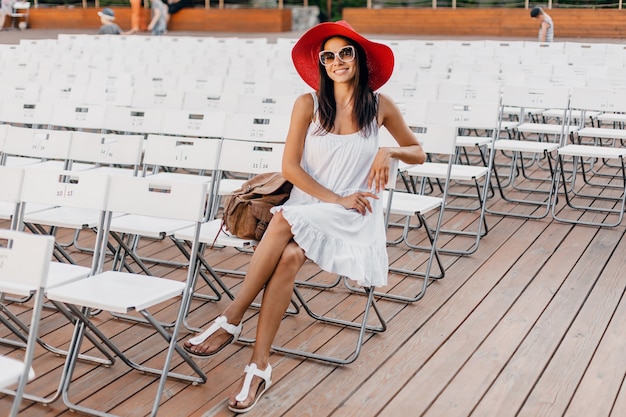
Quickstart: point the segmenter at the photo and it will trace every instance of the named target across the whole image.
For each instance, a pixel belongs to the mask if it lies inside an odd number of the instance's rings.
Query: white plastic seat
[[[159,385],[156,392],[150,415],[156,416],[168,377],[196,384],[206,382],[206,375],[177,343],[177,335],[180,330],[191,293],[190,278],[194,271],[197,240],[193,240],[187,278],[185,282],[163,278],[116,271],[103,271],[104,256],[100,256],[96,275],[51,289],[45,293],[49,300],[66,304],[77,319],[76,326],[66,361],[64,380],[63,401],[71,409],[91,415],[103,415],[103,411],[72,402],[71,387],[76,384],[73,380],[73,373],[85,332],[92,333],[130,368],[159,376]],[[151,178],[120,176],[112,176],[107,206],[108,213],[126,213],[133,215],[152,216],[156,219],[168,219],[195,223],[197,229],[204,217],[207,187],[204,183],[166,182],[154,183]],[[89,310],[98,309],[121,314],[136,311],[162,336],[168,347],[161,368],[135,362],[90,319]],[[180,298],[172,331],[168,332],[148,310],[163,302]],[[172,371],[172,360],[175,350],[196,375],[189,375]],[[103,238],[97,252],[104,254]],[[104,236],[108,235],[109,229],[107,223],[103,230]]]
[[[169,109],[161,127],[161,132],[164,134],[189,137],[222,138],[224,130],[227,113],[220,111],[198,111],[179,109]]]

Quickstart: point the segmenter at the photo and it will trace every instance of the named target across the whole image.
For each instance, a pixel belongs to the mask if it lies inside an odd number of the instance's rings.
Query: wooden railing
[[[483,8],[434,9],[428,8],[389,8],[383,9],[345,8],[342,17],[361,32],[374,34],[425,35],[530,38],[537,36],[538,23],[529,17],[529,9]],[[266,32],[270,33],[291,31],[292,14],[289,8],[280,9],[186,8],[172,16],[168,29],[173,32],[178,30],[208,32]],[[626,39],[626,10],[610,9],[553,9],[548,11],[555,23],[555,38],[605,38]],[[32,8],[30,14],[30,25],[34,28],[82,28],[96,31],[100,24],[96,8]],[[125,30],[130,28],[130,8],[115,8],[116,22]],[[149,19],[149,10],[145,10],[145,19]]]

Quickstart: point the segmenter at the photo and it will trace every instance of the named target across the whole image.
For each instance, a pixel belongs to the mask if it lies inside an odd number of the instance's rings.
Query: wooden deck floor
[[[626,302],[623,295],[626,287],[624,226],[608,229],[568,225],[549,220],[528,220],[488,215],[489,234],[483,238],[477,252],[469,256],[441,256],[447,268],[445,278],[431,284],[423,300],[409,304],[380,300],[379,306],[389,325],[386,332],[369,336],[357,361],[347,366],[333,366],[280,354],[271,355],[274,384],[249,416],[446,416],[517,416],[620,417],[626,414]],[[252,350],[248,345],[234,343],[213,359],[198,361],[209,377],[207,384],[196,386],[168,380],[159,416],[231,416],[223,401],[237,382]],[[72,399],[126,416],[148,415],[156,387],[155,378],[129,371],[122,362],[107,368],[80,363],[72,387]],[[348,357],[354,343],[356,331],[317,323],[303,313],[285,318],[275,343]],[[101,313],[96,319],[120,345],[150,362],[165,348],[144,325],[133,325]],[[362,312],[363,296],[351,294],[341,285],[329,291],[301,289],[315,310],[354,320]],[[39,377],[28,386],[30,392],[53,393],[64,359],[39,350],[34,365]],[[50,344],[65,346],[71,335],[71,327],[57,314],[48,309],[40,331]],[[227,248],[207,251],[208,260],[217,267],[245,269],[249,256]],[[228,301],[213,302],[194,301],[189,323],[202,327],[220,313]],[[422,253],[400,245],[388,247],[393,266],[417,269],[426,259]],[[46,407],[25,400],[21,417],[74,416],[59,399]],[[391,275],[388,291],[416,294],[422,280]],[[165,259],[180,258],[169,242],[145,242],[142,252]],[[154,274],[183,280],[186,270],[160,265],[151,267]],[[314,264],[305,264],[300,279],[330,280],[332,276],[320,272]],[[447,225],[468,223],[475,214],[448,213]],[[245,336],[254,336],[257,310],[251,309],[244,325]],[[157,315],[165,320],[172,317],[175,305],[165,304]],[[7,415],[11,399],[0,396],[0,415]],[[78,262],[88,265],[90,255],[70,249]],[[225,276],[225,282],[236,292],[241,279]],[[72,234],[61,230],[58,241],[70,242]],[[442,234],[441,242],[449,246],[459,243]],[[83,232],[79,243],[88,245],[92,237]],[[13,350],[0,346],[3,354]],[[184,341],[188,333],[178,335]],[[14,306],[18,312],[27,308]],[[21,349],[11,354],[21,356]]]

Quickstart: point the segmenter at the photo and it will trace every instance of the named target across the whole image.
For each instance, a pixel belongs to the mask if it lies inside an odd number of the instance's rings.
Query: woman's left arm
[[[384,126],[394,138],[399,146],[395,147],[381,147],[378,152],[372,164],[368,178],[368,187],[375,185],[377,193],[387,184],[390,163],[392,158],[397,159],[408,164],[420,164],[425,161],[426,155],[413,132],[409,128],[397,105],[386,95],[379,94],[379,113],[378,117],[379,125]]]

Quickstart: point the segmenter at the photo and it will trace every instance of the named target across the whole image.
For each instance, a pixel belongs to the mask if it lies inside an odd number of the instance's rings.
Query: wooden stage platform
[[[333,366],[276,353],[271,356],[274,384],[249,416],[372,417],[376,416],[481,417],[543,416],[622,417],[626,408],[626,301],[624,297],[626,286],[626,244],[624,225],[609,229],[567,225],[546,219],[533,221],[488,215],[489,234],[484,237],[476,254],[462,257],[442,255],[447,269],[445,278],[432,283],[423,299],[410,305],[382,300],[378,303],[389,325],[386,332],[369,336],[357,361],[347,366]],[[207,384],[196,386],[168,380],[159,415],[170,417],[232,416],[223,402],[236,383],[252,351],[248,345],[234,343],[213,359],[198,361],[209,377]],[[148,415],[156,386],[155,379],[129,370],[121,362],[108,369],[79,363],[72,396],[75,400],[98,405],[123,416]],[[354,341],[355,331],[317,323],[303,313],[285,317],[275,343],[348,356]],[[101,313],[96,319],[117,342],[148,360],[162,351],[163,346],[152,342],[151,333],[142,325],[132,325]],[[363,298],[340,287],[324,291],[301,289],[316,310],[354,320],[359,314]],[[48,393],[55,388],[64,359],[39,350],[33,366],[40,377],[27,386],[31,392]],[[46,341],[63,347],[71,336],[71,327],[49,309],[40,329]],[[245,270],[250,256],[230,249],[207,250],[208,261],[217,267]],[[424,263],[424,254],[401,245],[388,247],[393,267],[415,268]],[[189,322],[202,327],[221,312],[227,301],[194,303]],[[74,416],[59,400],[46,407],[25,401],[21,417]],[[141,253],[165,259],[181,259],[168,241],[145,241]],[[386,291],[415,293],[422,280],[392,274]],[[155,275],[183,280],[185,269],[155,264],[151,269]],[[306,264],[298,278],[320,281],[333,278],[312,264]],[[448,211],[445,223],[458,225],[470,222],[475,214]],[[244,324],[245,336],[254,336],[257,311],[251,308]],[[79,263],[88,265],[89,254],[68,248]],[[157,317],[172,318],[174,305],[165,304]],[[7,415],[11,400],[0,397],[0,415]],[[225,281],[236,293],[241,278],[225,277]],[[72,234],[62,229],[57,238],[61,242],[71,242]],[[442,234],[441,242],[447,246],[463,244]],[[24,353],[0,345],[0,351],[19,357]],[[80,244],[87,247],[93,236],[82,232]],[[397,236],[398,230],[391,228],[388,236]],[[140,345],[130,345],[136,340],[146,338]],[[181,342],[190,336],[185,333],[179,335]]]

